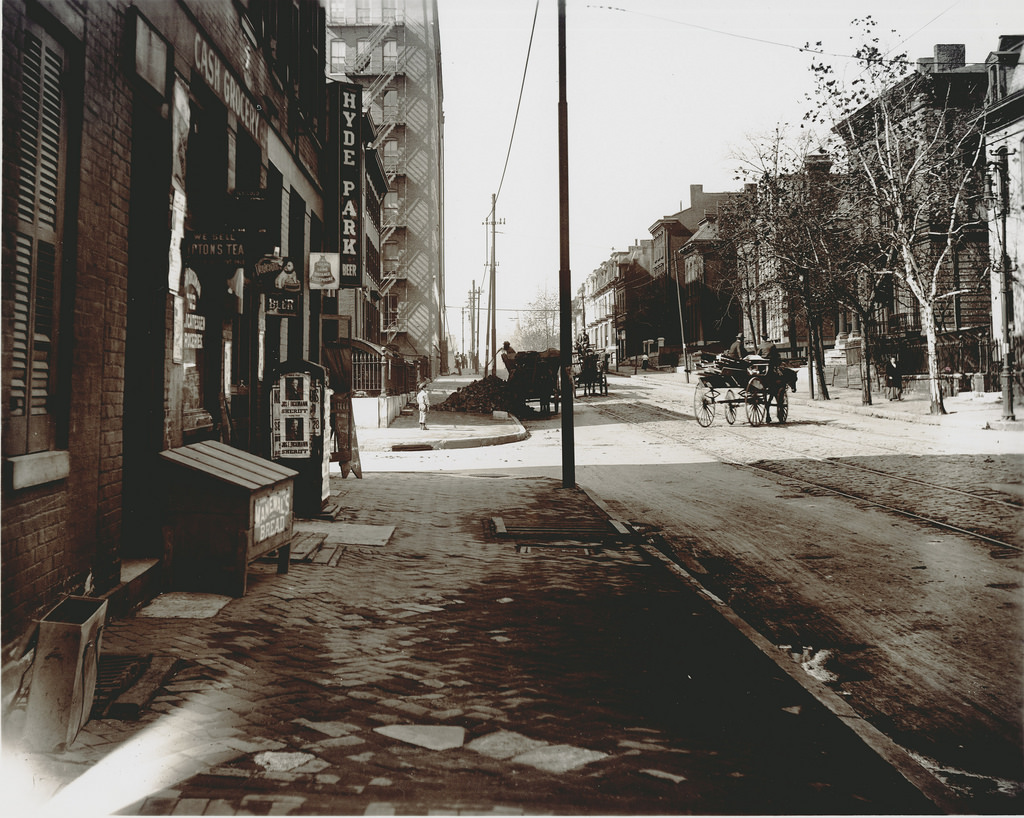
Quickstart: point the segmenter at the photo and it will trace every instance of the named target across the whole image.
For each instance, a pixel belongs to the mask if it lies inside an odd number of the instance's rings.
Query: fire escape
[[[351,38],[354,28],[359,36],[355,56],[345,58],[344,71],[348,78],[363,85],[363,111],[372,112],[379,131],[370,148],[377,149],[383,159],[389,189],[383,210],[380,237],[382,273],[379,289],[382,300],[381,318],[383,343],[392,343],[398,335],[407,331],[408,300],[405,283],[407,279],[404,192],[405,161],[403,155],[405,116],[404,77],[408,51],[404,45],[405,31],[403,15],[399,12],[377,24],[338,17],[329,21],[329,27],[339,28]],[[372,30],[363,37],[362,32],[372,26]]]

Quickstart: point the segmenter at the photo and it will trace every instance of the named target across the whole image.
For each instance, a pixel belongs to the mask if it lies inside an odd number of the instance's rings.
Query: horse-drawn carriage
[[[605,366],[605,355],[590,347],[577,346],[573,354],[573,377],[574,397],[577,396],[577,390],[582,387],[584,395],[607,395],[608,391],[607,372]]]
[[[792,369],[782,368],[772,371],[766,358],[756,355],[748,355],[741,361],[719,354],[707,365],[698,370],[694,399],[694,412],[700,426],[709,427],[713,421],[717,405],[721,403],[726,421],[731,425],[735,422],[739,406],[744,406],[748,423],[756,426],[771,421],[770,411],[774,402],[778,422],[785,423],[788,417],[788,390],[796,388],[796,374]]]

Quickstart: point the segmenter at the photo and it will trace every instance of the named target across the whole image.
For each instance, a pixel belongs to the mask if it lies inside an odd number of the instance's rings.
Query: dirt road
[[[860,715],[913,754],[943,782],[966,796],[978,812],[1019,812],[1024,763],[1022,747],[1021,488],[1021,456],[1016,439],[984,432],[951,434],[938,427],[831,414],[803,406],[785,427],[696,426],[684,396],[669,388],[631,383],[609,395],[576,402],[575,479],[602,499],[618,518],[642,525],[661,548],[779,649],[776,661],[796,663],[842,696]],[[490,469],[504,473],[558,475],[562,469],[558,418],[530,424],[532,438],[519,444],[460,453],[433,453],[420,459],[424,467]]]

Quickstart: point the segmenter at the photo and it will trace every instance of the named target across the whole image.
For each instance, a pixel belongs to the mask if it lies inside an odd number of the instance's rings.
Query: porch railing
[[[386,394],[393,395],[416,392],[416,365],[402,359],[363,350],[354,350],[352,358],[352,387],[354,392],[362,392],[371,396],[382,395],[382,384]]]

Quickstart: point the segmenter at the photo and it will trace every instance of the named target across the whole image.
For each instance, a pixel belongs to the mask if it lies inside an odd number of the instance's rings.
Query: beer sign
[[[329,290],[338,289],[341,283],[340,264],[340,253],[311,253],[310,258],[310,265],[309,286],[311,290]]]
[[[339,223],[340,287],[361,287],[361,257],[360,253],[362,185],[363,181],[361,120],[362,116],[362,86],[355,84],[340,84],[339,127],[340,139],[339,152]]]

